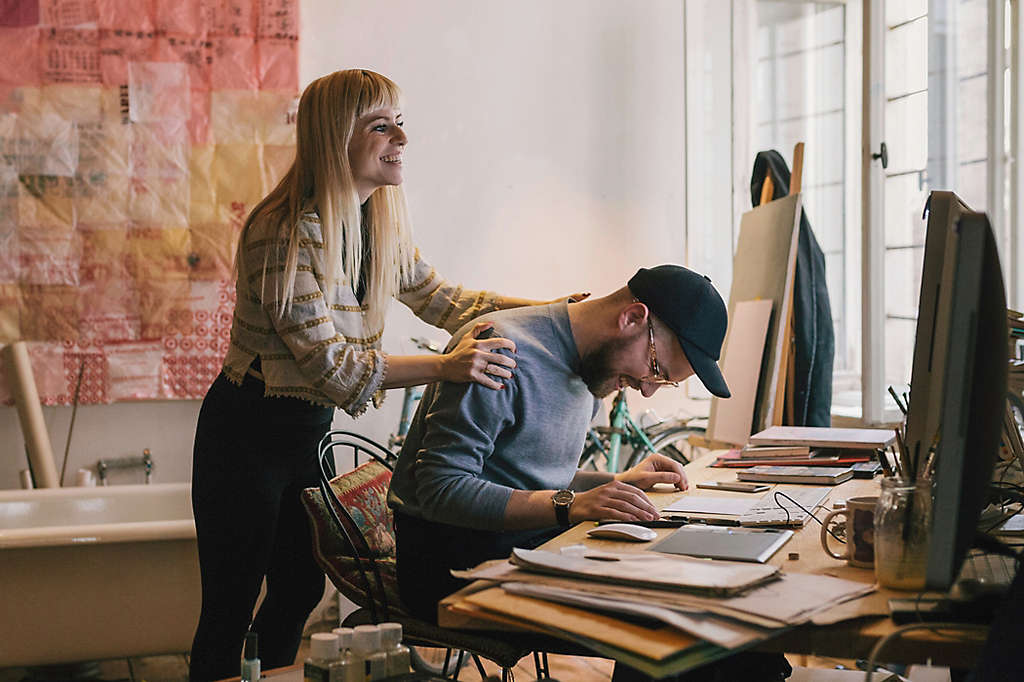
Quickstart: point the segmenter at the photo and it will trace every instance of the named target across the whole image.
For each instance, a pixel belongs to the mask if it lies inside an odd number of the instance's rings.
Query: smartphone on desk
[[[765,484],[735,481],[725,482],[711,481],[696,484],[697,488],[751,493],[764,492],[769,490],[771,486]]]

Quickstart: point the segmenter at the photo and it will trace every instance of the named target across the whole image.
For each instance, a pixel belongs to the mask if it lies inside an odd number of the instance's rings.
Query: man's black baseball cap
[[[728,399],[731,395],[717,362],[719,358],[727,327],[727,311],[724,302],[708,278],[684,267],[668,264],[650,268],[641,268],[628,282],[629,289],[638,300],[646,305],[653,314],[674,332],[695,373],[710,392],[719,397]]]

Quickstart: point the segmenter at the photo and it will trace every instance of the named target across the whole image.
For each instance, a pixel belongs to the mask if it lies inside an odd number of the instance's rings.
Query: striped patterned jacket
[[[262,302],[261,291],[264,258],[267,248],[284,249],[285,242],[256,224],[245,255],[249,281],[236,281],[237,299],[230,336],[230,345],[221,371],[233,382],[240,385],[254,358],[260,357],[266,396],[285,396],[301,398],[318,405],[340,407],[353,416],[363,414],[372,398],[377,405],[382,397],[380,387],[386,372],[386,357],[380,349],[383,328],[370,326],[350,281],[344,280],[325,292],[322,235],[319,218],[314,214],[306,214],[300,223],[300,246],[292,306],[280,319],[273,310],[273,301]],[[453,333],[469,320],[497,308],[499,297],[491,292],[467,290],[443,280],[416,251],[413,273],[396,297],[424,321]],[[268,273],[265,292],[277,291],[275,277],[283,275],[283,270]]]

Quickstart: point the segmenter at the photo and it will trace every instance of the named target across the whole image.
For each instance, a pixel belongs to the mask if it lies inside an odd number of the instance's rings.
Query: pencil
[[[911,466],[901,432],[899,428],[894,428],[897,448],[897,474],[900,478],[904,478],[908,473],[912,476]]]

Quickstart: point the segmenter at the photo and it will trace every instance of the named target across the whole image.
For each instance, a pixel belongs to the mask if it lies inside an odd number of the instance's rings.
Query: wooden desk
[[[844,619],[829,625],[807,624],[787,630],[755,647],[761,650],[844,658],[866,658],[875,644],[896,628],[888,616],[888,599],[915,595],[879,587],[874,594],[838,606],[822,615],[826,618]],[[929,631],[915,631],[907,634],[886,646],[883,656],[886,661],[922,662],[930,659],[934,664],[968,668],[979,654],[985,638],[977,633],[940,634]],[[822,574],[856,581],[874,583],[874,570],[853,567],[827,556],[820,547],[820,525],[811,519],[768,562],[792,573]],[[514,623],[475,616],[451,609],[467,594],[481,587],[474,584],[442,601],[439,607],[439,623],[446,627],[474,629],[518,629]],[[618,551],[642,551],[650,545],[588,539],[585,533],[592,523],[580,523],[539,548],[556,552],[565,546],[579,544]],[[852,497],[879,494],[879,480],[853,479],[834,488],[824,503],[826,509],[815,513],[821,519],[834,501]],[[686,466],[691,489],[698,482],[713,480],[735,480],[735,470],[708,467],[718,453],[712,453]],[[650,492],[649,496],[660,510],[684,495],[678,492]],[[699,494],[745,497],[749,494],[702,490]],[[659,538],[672,533],[674,529],[658,529]],[[798,559],[788,559],[793,552],[798,553]]]

